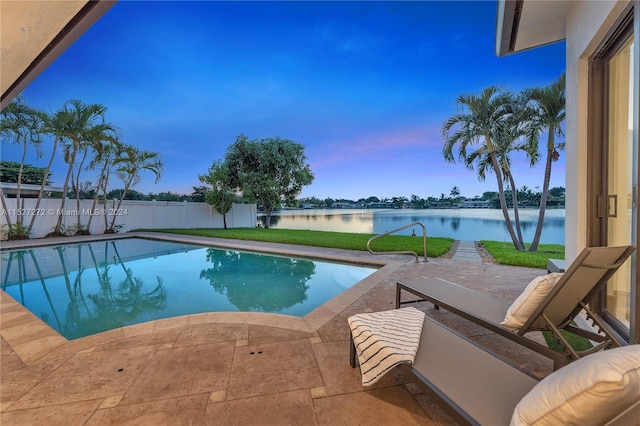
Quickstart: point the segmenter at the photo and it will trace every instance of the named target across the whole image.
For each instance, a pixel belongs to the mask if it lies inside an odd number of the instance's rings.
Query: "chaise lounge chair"
[[[443,308],[545,356],[553,360],[555,370],[566,364],[569,359],[578,359],[583,356],[611,347],[624,345],[624,341],[594,313],[586,305],[605,285],[607,281],[630,255],[636,249],[631,246],[585,248],[563,274],[551,274],[532,281],[524,292],[512,305],[476,291],[436,278],[398,282],[396,289],[396,309],[406,302],[401,302],[401,291],[406,291],[434,304],[436,308]],[[549,330],[564,345],[565,353],[557,352],[527,337],[526,332]],[[587,338],[597,343],[592,349],[580,352],[575,351],[561,334],[561,329]],[[583,310],[600,333],[574,326],[573,321]]]
[[[413,377],[424,392],[437,403],[459,424],[485,425],[564,424],[603,424],[620,426],[634,424],[640,416],[640,344],[601,352],[584,358],[553,373],[541,381],[484,349],[468,339],[425,316],[419,339],[419,345],[412,364],[399,364],[397,368]],[[351,346],[351,366],[356,367],[356,352],[352,335]],[[392,310],[375,313],[379,319]],[[361,314],[361,319],[373,314]]]

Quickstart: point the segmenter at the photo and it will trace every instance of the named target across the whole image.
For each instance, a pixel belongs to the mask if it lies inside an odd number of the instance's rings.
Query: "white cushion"
[[[563,273],[553,273],[546,275],[537,277],[531,281],[520,295],[512,304],[508,310],[501,324],[508,328],[515,330],[523,326],[536,309],[553,288],[563,275]]]
[[[556,371],[538,383],[517,405],[511,420],[511,425],[587,425],[604,424],[637,402],[640,397],[640,345],[632,345],[599,352],[584,357]]]

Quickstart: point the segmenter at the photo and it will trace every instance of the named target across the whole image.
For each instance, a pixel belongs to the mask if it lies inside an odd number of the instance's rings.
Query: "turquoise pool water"
[[[197,313],[227,311],[267,312],[303,316],[374,272],[373,268],[305,259],[284,257],[138,238],[54,246],[2,252],[2,289],[65,337],[73,339],[120,327],[158,319]]]

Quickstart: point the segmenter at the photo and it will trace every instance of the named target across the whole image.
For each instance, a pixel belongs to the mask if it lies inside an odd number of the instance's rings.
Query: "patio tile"
[[[121,404],[128,404],[187,395],[206,393],[207,394],[217,390],[225,390],[228,381],[234,346],[234,342],[225,342],[164,350],[160,350],[147,362],[143,371],[130,386],[123,397]]]
[[[323,398],[314,400],[319,425],[342,425],[353,424],[366,425],[370,424],[381,425],[427,425],[436,424],[423,410],[403,386],[396,386],[364,392],[351,393]]]
[[[4,338],[0,336],[0,372],[5,371],[14,371],[19,369],[25,366],[25,364],[15,352],[13,349]]]
[[[194,345],[207,344],[240,340],[244,340],[248,339],[249,331],[249,326],[244,324],[215,324],[201,324],[188,326],[181,330],[179,335],[174,343],[174,347],[182,347]]]
[[[94,412],[102,400],[88,400],[90,401],[75,402],[53,406],[6,412],[0,413],[0,423],[4,426],[43,425],[52,426],[67,426],[77,424],[84,424]]]
[[[413,394],[413,397],[422,409],[432,420],[434,424],[445,426],[456,426],[457,424],[451,417],[444,412],[444,410],[431,399],[422,393]]]
[[[35,363],[18,369],[12,369],[9,365],[5,365],[3,357],[0,367],[0,374],[2,382],[0,388],[0,400],[4,402],[11,401],[16,401],[33,388],[64,363],[72,357],[70,355],[65,357],[54,360]]]
[[[204,417],[204,425],[242,425],[281,426],[290,425],[295,426],[314,425],[318,424],[315,418],[313,401],[308,390],[293,391],[222,402],[208,404]]]
[[[319,371],[308,339],[301,339],[292,341],[261,344],[235,348],[233,363],[227,394],[227,400],[245,398],[260,395],[322,386],[323,382]]]
[[[202,394],[162,400],[128,405],[119,405],[113,408],[98,409],[85,425],[138,425],[142,426],[171,425],[201,425],[208,395]]]
[[[95,350],[98,351],[118,349],[133,347],[146,347],[159,346],[167,344],[172,345],[176,340],[182,329],[176,328],[145,334],[123,338],[119,340],[103,344],[96,347]]]
[[[25,340],[23,343],[15,344],[11,342],[12,346],[21,359],[27,363],[33,362],[41,358],[56,348],[66,343],[66,339],[56,334],[41,333],[42,335],[39,334],[31,340]]]
[[[111,396],[121,394],[131,385],[153,353],[149,348],[130,348],[121,350],[94,352],[88,352],[76,354],[55,371],[50,374],[46,378],[9,408],[13,410],[61,404],[84,400],[101,399]]]
[[[326,389],[327,395],[334,395],[355,392],[383,387],[393,386],[407,382],[408,380],[399,370],[395,369],[391,370],[379,381],[373,387],[362,387],[362,381],[359,367],[352,368],[349,363],[349,344],[346,340],[342,342],[332,342],[316,344],[312,345],[313,350],[321,372]]]
[[[260,344],[283,341],[296,340],[317,336],[317,333],[312,333],[275,327],[255,325],[251,325],[249,328],[249,344]]]

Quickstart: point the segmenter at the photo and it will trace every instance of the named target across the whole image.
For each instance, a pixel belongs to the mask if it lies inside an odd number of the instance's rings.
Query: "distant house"
[[[20,194],[22,198],[37,198],[42,185],[26,184],[20,184]],[[17,183],[4,182],[0,182],[0,186],[5,197],[10,198],[16,198],[17,194]],[[45,186],[44,191],[44,195],[48,197],[55,193],[63,193],[63,187]]]
[[[489,201],[481,200],[465,200],[460,203],[460,208],[472,208],[477,209],[481,208],[486,209],[491,207],[491,206]]]
[[[367,204],[367,208],[394,208],[394,204],[390,202],[372,202]]]

